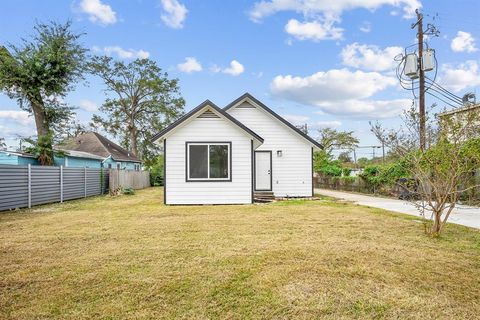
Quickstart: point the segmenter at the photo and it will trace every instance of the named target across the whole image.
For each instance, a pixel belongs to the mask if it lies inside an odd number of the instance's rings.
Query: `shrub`
[[[320,168],[320,172],[328,176],[336,177],[340,177],[342,174],[342,168],[332,164],[330,164]]]
[[[135,194],[135,190],[131,187],[125,187],[122,189],[122,193],[126,195],[133,195]]]
[[[148,167],[148,169],[150,173],[150,182],[151,186],[161,186],[163,185],[164,165],[163,155],[159,155],[155,160],[153,164]]]
[[[380,165],[374,165],[366,166],[363,171],[359,176],[363,179],[368,187],[376,189],[384,187],[391,187],[395,185],[400,179],[404,178],[408,179],[411,178],[408,173],[408,161],[404,159],[400,160],[392,163]]]
[[[347,167],[343,167],[345,168],[342,168],[342,175],[345,177],[349,177],[352,171],[352,169]]]
[[[342,176],[341,178],[340,176],[340,181],[341,181],[343,185],[350,185],[354,184],[357,178],[355,177],[346,176]]]

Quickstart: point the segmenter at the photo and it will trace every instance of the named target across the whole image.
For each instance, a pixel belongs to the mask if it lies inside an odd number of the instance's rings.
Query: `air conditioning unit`
[[[406,54],[405,63],[404,72],[406,76],[411,77],[409,78],[414,79],[418,78],[418,59],[416,54],[412,53],[407,55]]]
[[[435,54],[433,49],[428,49],[423,52],[422,61],[422,70],[425,72],[431,71],[434,69],[435,65]]]

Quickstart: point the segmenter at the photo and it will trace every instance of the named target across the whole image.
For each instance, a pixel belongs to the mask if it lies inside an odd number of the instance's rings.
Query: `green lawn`
[[[35,319],[58,318],[66,319],[173,318],[195,319],[302,318],[358,318],[472,319],[480,316],[480,231],[449,224],[443,236],[436,240],[423,234],[423,224],[413,217],[332,201],[294,201],[263,205],[229,206],[162,206],[162,190],[153,188],[137,192],[135,196],[99,197],[8,213],[0,213],[0,319]]]

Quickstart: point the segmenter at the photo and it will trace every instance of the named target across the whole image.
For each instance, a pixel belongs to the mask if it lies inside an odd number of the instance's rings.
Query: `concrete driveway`
[[[336,198],[354,202],[355,203],[361,205],[378,208],[401,213],[417,216],[421,216],[419,212],[414,205],[406,201],[388,198],[384,198],[339,191],[324,189],[319,189],[315,188],[315,193]],[[450,215],[448,222],[475,228],[480,229],[480,208],[471,206],[457,205]]]

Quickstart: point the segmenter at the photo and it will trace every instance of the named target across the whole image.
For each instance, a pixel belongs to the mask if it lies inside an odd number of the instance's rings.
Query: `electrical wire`
[[[430,82],[436,87],[448,94],[454,98],[455,98],[463,102],[463,101],[462,97],[458,96],[446,89],[444,87],[437,83],[433,80],[428,77],[425,78]]]
[[[453,97],[447,94],[441,90],[434,86],[432,86],[428,89],[434,91],[442,96],[447,99],[457,104],[462,105],[464,104],[463,100]]]
[[[429,94],[429,95],[434,97],[448,105],[454,108],[457,108],[458,106],[459,105],[454,105],[448,102],[437,96],[433,94],[429,91],[425,92],[428,94]]]
[[[464,104],[460,102],[459,101],[452,98],[451,98],[440,91],[435,89],[436,88],[434,88],[432,87],[428,89],[431,90],[442,96],[444,98],[449,100],[453,103],[458,104],[460,106],[461,106]]]

